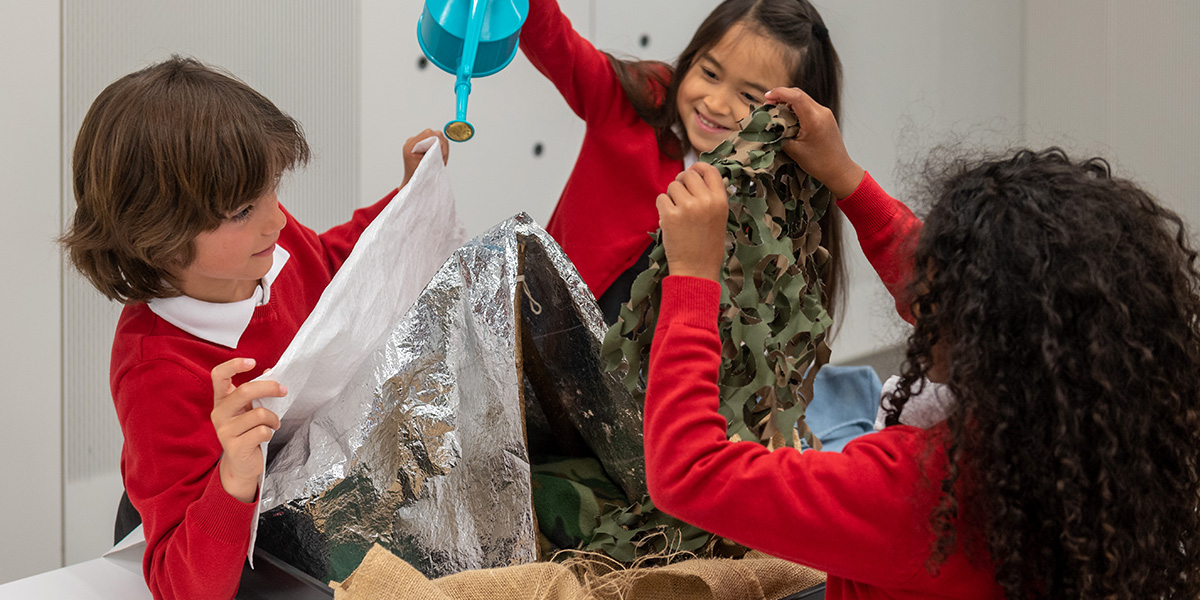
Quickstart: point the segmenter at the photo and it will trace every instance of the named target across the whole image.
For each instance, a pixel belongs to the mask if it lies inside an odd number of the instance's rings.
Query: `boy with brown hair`
[[[62,241],[74,265],[103,295],[126,304],[117,325],[110,367],[110,386],[125,441],[120,464],[129,499],[143,518],[147,546],[142,567],[155,598],[233,598],[248,545],[262,467],[261,443],[270,439],[280,420],[269,409],[251,407],[253,398],[285,396],[286,390],[274,381],[249,382],[277,361],[364,230],[398,192],[398,188],[373,205],[355,211],[350,221],[319,234],[295,221],[278,202],[275,189],[282,173],[307,162],[310,151],[299,123],[237,78],[189,58],[173,57],[112,82],[94,101],[81,127],[73,155],[73,187],[78,209]],[[427,130],[405,142],[405,185],[425,152],[413,148],[419,140],[438,136],[445,161],[447,146],[442,134]]]

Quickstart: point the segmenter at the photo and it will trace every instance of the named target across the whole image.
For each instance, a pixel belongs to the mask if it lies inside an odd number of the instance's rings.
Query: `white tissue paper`
[[[368,356],[364,349],[380,347],[396,319],[405,314],[446,259],[467,239],[455,210],[455,202],[437,138],[429,138],[418,144],[417,149],[428,148],[411,180],[367,228],[276,365],[258,378],[278,381],[289,390],[285,398],[263,398],[254,402],[275,412],[282,421],[273,442],[286,442],[319,405],[338,395]],[[247,555],[252,565],[258,522],[256,517],[251,526],[251,537]],[[265,467],[258,486],[262,490]],[[262,445],[265,465],[267,444]]]

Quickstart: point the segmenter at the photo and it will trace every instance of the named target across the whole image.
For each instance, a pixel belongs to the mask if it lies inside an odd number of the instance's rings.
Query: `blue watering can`
[[[516,54],[520,29],[528,15],[529,0],[426,0],[423,12],[418,24],[418,41],[425,56],[439,68],[456,76],[455,90],[457,107],[456,118],[445,125],[444,132],[450,140],[461,142],[471,139],[476,131],[466,119],[467,102],[471,87],[471,78],[494,74],[509,64]]]

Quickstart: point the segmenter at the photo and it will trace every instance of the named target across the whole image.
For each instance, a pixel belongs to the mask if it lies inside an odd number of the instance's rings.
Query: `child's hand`
[[[718,281],[725,256],[725,234],[729,209],[726,185],[716,168],[706,163],[697,163],[680,174],[664,193],[657,197],[657,205],[669,270],[671,275],[688,275]]]
[[[421,141],[433,137],[439,138],[444,165],[448,161],[449,145],[447,139],[441,131],[435,131],[431,129],[426,129],[420,133],[410,138],[405,142],[402,150],[405,173],[401,187],[405,187],[428,149],[423,143],[419,148],[417,144]]]
[[[256,496],[259,477],[263,468],[263,458],[260,444],[271,439],[280,422],[276,414],[265,408],[252,408],[252,400],[264,397],[283,397],[286,393],[285,387],[271,380],[250,381],[240,386],[233,386],[232,377],[254,368],[254,360],[237,358],[218,365],[211,371],[214,394],[214,408],[210,416],[224,452],[219,463],[221,482],[227,493],[242,502],[252,502]]]
[[[853,193],[864,177],[864,170],[849,157],[832,111],[816,102],[805,92],[797,88],[776,88],[766,93],[766,100],[789,105],[799,118],[800,132],[795,139],[785,142],[783,148],[799,166],[826,186],[839,199],[845,198]]]

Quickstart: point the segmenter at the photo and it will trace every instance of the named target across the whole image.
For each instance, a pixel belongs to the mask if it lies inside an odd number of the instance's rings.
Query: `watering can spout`
[[[474,135],[474,127],[466,119],[467,107],[471,86],[469,79],[457,81],[455,86],[456,104],[456,119],[445,124],[444,131],[448,139],[460,142],[468,140]]]
[[[455,119],[447,123],[444,130],[450,140],[462,142],[472,138],[476,129],[465,119],[472,77],[483,77],[499,71],[509,64],[516,54],[520,29],[528,14],[528,0],[426,0],[424,10],[418,24],[418,41],[426,57],[439,68],[456,76],[455,85],[456,108]]]

